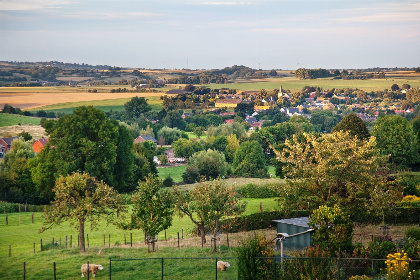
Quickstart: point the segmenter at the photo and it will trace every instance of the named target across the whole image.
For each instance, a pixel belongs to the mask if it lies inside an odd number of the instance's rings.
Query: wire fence
[[[256,271],[252,272],[252,277],[246,276],[239,268],[237,258],[160,258],[120,259],[110,259],[109,268],[109,279],[133,279],[136,277],[139,279],[213,279],[219,280],[226,279],[285,280],[308,279],[343,280],[347,280],[354,276],[366,276],[366,279],[391,279],[386,276],[386,268],[385,259],[340,258],[284,258],[283,260],[278,256],[274,257],[258,258]],[[412,272],[410,278],[397,278],[400,279],[420,279],[419,271],[420,265],[420,261],[415,261],[409,260],[406,273]],[[231,265],[224,271],[217,270],[217,262],[221,260],[229,263]],[[408,262],[402,260],[396,262]]]
[[[340,258],[294,258],[287,257],[282,260],[280,256],[260,258],[248,258],[253,261],[253,265],[241,266],[236,257],[173,257],[151,258],[138,258],[128,259],[110,258],[108,263],[101,263],[103,270],[99,270],[95,278],[119,280],[139,279],[150,280],[173,280],[177,279],[190,280],[202,279],[231,280],[242,280],[246,279],[259,280],[316,280],[347,280],[355,276],[365,276],[357,279],[387,280],[392,279],[420,279],[420,260],[398,260],[394,261],[399,270],[393,270],[401,275],[387,276],[386,259]],[[14,266],[13,271],[0,275],[0,279],[79,279],[81,275],[81,264],[79,259],[46,263],[29,262]],[[218,261],[226,262],[230,265],[224,270],[218,269]],[[94,279],[91,273],[89,276],[85,275],[85,279]]]

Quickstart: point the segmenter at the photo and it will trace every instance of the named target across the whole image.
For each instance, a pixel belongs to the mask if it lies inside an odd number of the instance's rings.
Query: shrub
[[[173,179],[169,174],[163,181],[163,186],[166,187],[172,187],[172,186],[174,182],[173,183]]]
[[[393,254],[389,254],[387,255],[387,259],[385,262],[386,265],[387,279],[392,280],[399,280],[412,279],[411,276],[412,272],[410,271],[409,273],[409,263],[410,259],[407,254],[403,251],[401,253],[399,252]]]
[[[318,247],[309,247],[301,253],[298,254],[298,258],[294,259],[287,259],[284,263],[284,274],[281,279],[287,280],[304,279],[319,279],[330,280],[337,279],[337,275],[338,271],[333,259],[328,258],[328,252],[322,250]]]
[[[186,171],[182,174],[183,181],[188,184],[197,182],[200,180],[200,176],[197,168],[193,167],[187,167]]]
[[[265,257],[271,257],[275,254],[272,248],[272,242],[268,240],[262,235],[253,235],[255,236],[250,236],[245,240],[241,242],[240,246],[236,250],[238,258],[238,276],[240,276],[240,279],[248,280],[261,279],[266,279],[270,274],[270,267],[272,267],[273,259],[268,259]]]
[[[189,168],[197,170],[199,175],[193,180],[199,180],[202,176],[207,180],[211,179],[215,179],[220,176],[221,177],[226,176],[228,172],[228,165],[225,159],[224,154],[214,150],[210,149],[206,151],[201,151],[193,154],[193,155],[189,160]]]
[[[407,238],[411,238],[410,237],[414,239],[415,240],[416,240],[420,241],[420,228],[418,227],[411,227],[406,230],[405,235]]]

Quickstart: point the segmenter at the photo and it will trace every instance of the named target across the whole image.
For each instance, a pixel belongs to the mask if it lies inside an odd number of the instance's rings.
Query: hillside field
[[[40,123],[40,118],[32,117],[21,115],[12,114],[0,113],[0,127],[3,127],[15,125],[39,125]]]

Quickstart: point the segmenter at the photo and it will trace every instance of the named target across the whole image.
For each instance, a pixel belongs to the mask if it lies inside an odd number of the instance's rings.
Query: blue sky
[[[255,68],[259,66],[264,69],[329,68],[404,67],[420,67],[420,0],[406,0],[207,0],[55,0],[0,0],[0,60],[27,61],[57,61],[146,68],[174,68],[211,69],[235,65],[244,65]]]

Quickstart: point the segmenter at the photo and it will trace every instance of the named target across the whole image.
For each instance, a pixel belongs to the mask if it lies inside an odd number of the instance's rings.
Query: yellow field
[[[6,103],[19,108],[26,110],[55,104],[83,102],[102,100],[127,99],[137,96],[142,97],[156,97],[161,96],[164,92],[136,93],[129,92],[125,93],[110,93],[110,90],[114,88],[124,88],[124,86],[114,86],[92,87],[72,87],[66,86],[64,87],[0,87],[0,108],[2,108]],[[88,89],[96,89],[98,93],[89,93]]]

